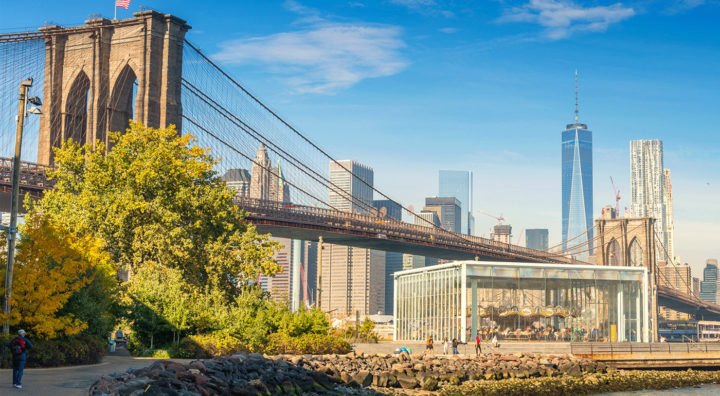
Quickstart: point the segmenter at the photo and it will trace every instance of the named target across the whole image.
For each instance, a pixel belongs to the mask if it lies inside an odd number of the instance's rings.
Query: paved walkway
[[[147,366],[160,359],[152,358],[137,358],[129,356],[106,356],[100,364],[84,366],[79,366],[55,368],[34,368],[25,369],[23,377],[23,389],[18,390],[12,387],[12,369],[0,369],[0,395],[6,395],[21,394],[25,395],[76,396],[87,396],[89,387],[102,376],[114,372],[123,372],[130,368],[139,368]],[[190,360],[175,360],[185,362]]]

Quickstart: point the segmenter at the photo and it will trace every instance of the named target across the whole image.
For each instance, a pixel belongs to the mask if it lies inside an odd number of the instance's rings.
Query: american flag
[[[116,0],[115,5],[115,7],[120,7],[128,10],[131,0]]]

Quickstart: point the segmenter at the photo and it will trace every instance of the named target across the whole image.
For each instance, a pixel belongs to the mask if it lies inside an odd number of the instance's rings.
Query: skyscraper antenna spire
[[[578,114],[579,113],[578,106],[578,72],[576,68],[575,73],[575,124],[578,124],[579,119]]]

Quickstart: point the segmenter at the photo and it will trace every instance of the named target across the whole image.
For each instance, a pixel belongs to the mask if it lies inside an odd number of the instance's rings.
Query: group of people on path
[[[449,348],[453,355],[459,354],[458,347],[461,342],[457,338],[453,338],[450,340],[447,338],[443,338],[443,353],[448,354]],[[478,334],[475,339],[475,349],[476,357],[482,353],[482,340]],[[426,340],[426,352],[434,353],[434,340],[431,334]],[[498,348],[499,346],[496,335],[494,335],[491,342],[494,348]]]
[[[5,347],[9,349],[12,354],[13,372],[13,386],[18,389],[22,389],[22,378],[25,365],[27,358],[27,351],[33,348],[33,346],[29,339],[25,338],[26,332],[22,329],[18,331],[18,335],[7,343]]]

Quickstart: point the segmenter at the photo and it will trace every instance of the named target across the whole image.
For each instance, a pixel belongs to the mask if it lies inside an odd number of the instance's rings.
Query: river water
[[[610,396],[671,396],[669,395],[678,396],[682,396],[686,395],[691,396],[715,396],[720,395],[720,384],[710,384],[697,387],[669,389],[665,390],[649,390],[645,391],[623,392],[606,393],[601,395]]]

